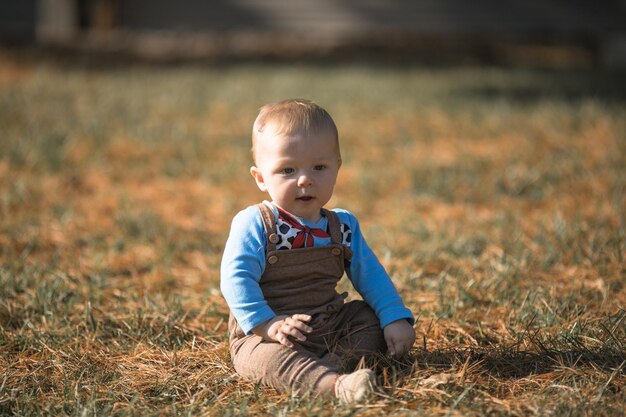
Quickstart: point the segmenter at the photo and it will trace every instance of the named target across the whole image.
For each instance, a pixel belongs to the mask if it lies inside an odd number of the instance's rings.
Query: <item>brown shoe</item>
[[[376,386],[376,381],[374,372],[369,369],[361,369],[352,373],[339,376],[335,384],[335,396],[343,402],[348,404],[360,402],[368,398],[373,393]]]

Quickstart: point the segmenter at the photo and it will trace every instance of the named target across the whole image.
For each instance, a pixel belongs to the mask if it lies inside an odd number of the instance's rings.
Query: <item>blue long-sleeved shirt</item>
[[[255,327],[273,318],[276,314],[269,306],[263,295],[259,282],[265,268],[265,259],[266,237],[260,212],[257,206],[250,206],[237,214],[233,219],[229,236],[224,251],[221,266],[221,291],[232,313],[244,332],[248,334]],[[377,258],[366,242],[361,232],[358,221],[350,212],[342,209],[333,209],[340,221],[351,234],[347,243],[353,251],[353,256],[346,270],[347,275],[358,292],[374,311],[379,319],[381,328],[399,319],[407,319],[413,325],[414,317],[410,310],[406,308],[390,278]],[[315,223],[297,218],[304,226],[326,230],[328,221],[325,216]],[[314,246],[322,246],[331,244],[331,239],[314,237]],[[274,212],[274,216],[278,217],[277,208],[270,203],[265,202]]]

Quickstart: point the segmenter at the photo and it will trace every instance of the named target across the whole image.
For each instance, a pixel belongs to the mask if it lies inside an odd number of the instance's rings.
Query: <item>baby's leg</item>
[[[337,368],[331,363],[306,350],[300,345],[296,343],[293,348],[288,348],[278,343],[263,341],[261,337],[249,335],[235,342],[231,350],[232,361],[236,371],[244,378],[270,386],[282,391],[293,390],[301,392],[314,392],[318,394],[326,394],[329,389],[328,384],[337,377]]]
[[[278,343],[268,342],[257,336],[247,336],[242,339],[235,341],[231,348],[231,355],[235,369],[242,377],[273,387],[281,391],[292,390],[303,393],[309,392],[317,395],[330,396],[335,396],[348,403],[361,401],[369,396],[373,391],[376,384],[374,373],[367,369],[343,375],[338,374],[338,364],[326,358],[320,358],[297,343],[292,348],[288,348]],[[370,352],[367,346],[365,352]]]
[[[337,326],[337,336],[333,353],[341,358],[344,369],[349,372],[353,370],[360,360],[364,359],[367,367],[374,367],[378,356],[387,351],[387,346],[384,338],[384,334],[379,321],[376,315],[369,305],[363,301],[352,301],[344,305],[340,313],[341,319]]]

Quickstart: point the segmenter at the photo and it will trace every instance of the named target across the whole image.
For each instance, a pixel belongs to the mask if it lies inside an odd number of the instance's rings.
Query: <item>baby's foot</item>
[[[367,398],[374,390],[376,386],[376,381],[374,372],[369,369],[361,369],[349,374],[345,374],[338,377],[334,388],[335,396],[345,403],[354,403],[359,402]]]

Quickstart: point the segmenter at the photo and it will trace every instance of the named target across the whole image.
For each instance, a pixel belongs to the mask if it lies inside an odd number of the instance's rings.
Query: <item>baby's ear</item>
[[[266,192],[267,188],[264,181],[263,176],[261,172],[256,166],[252,166],[250,169],[251,174],[255,180],[258,187],[261,191]]]

